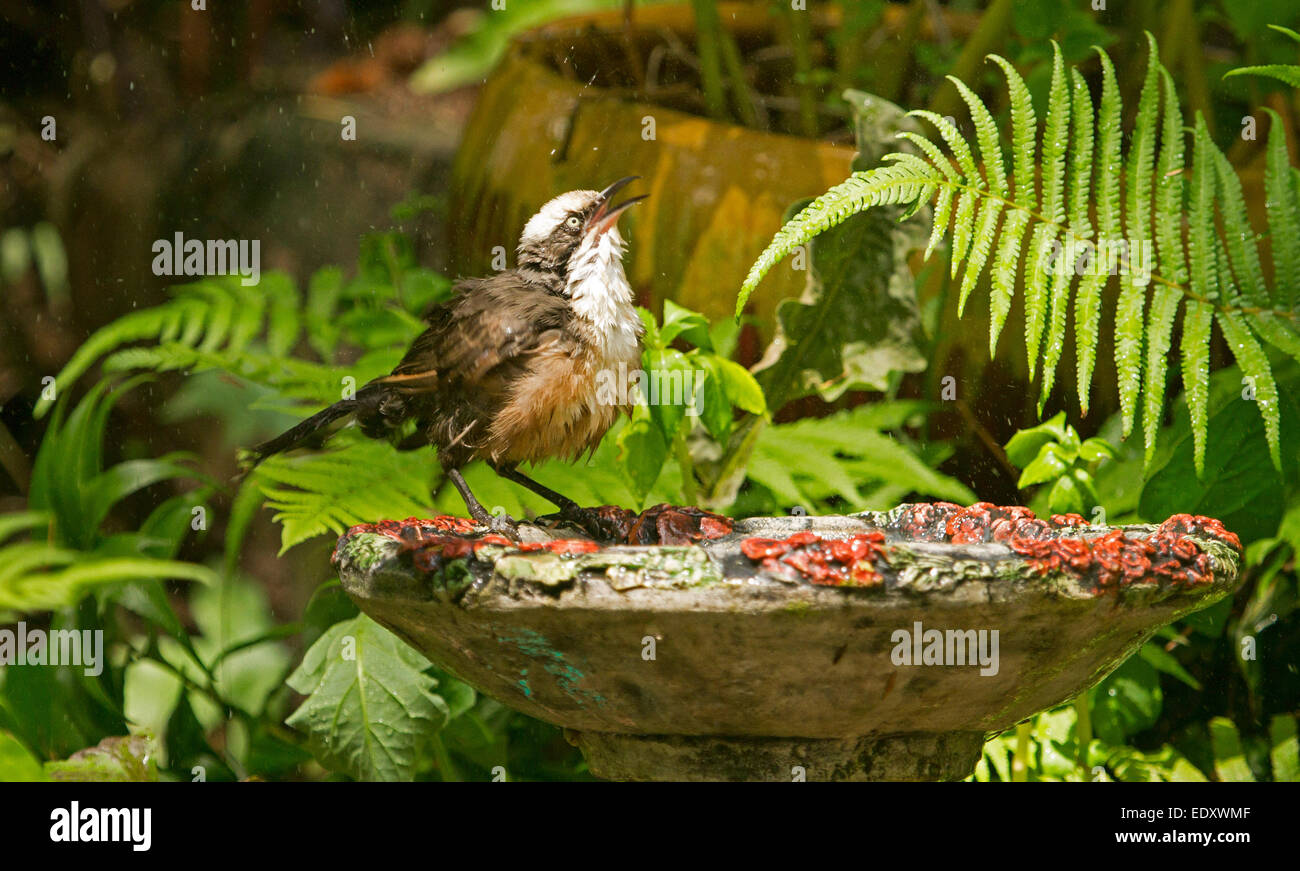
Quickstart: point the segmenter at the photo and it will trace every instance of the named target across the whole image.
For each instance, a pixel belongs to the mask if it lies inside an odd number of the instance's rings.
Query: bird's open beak
[[[637,180],[639,176],[629,176],[616,181],[601,192],[597,200],[597,207],[586,221],[585,235],[591,238],[598,237],[616,225],[620,215],[624,210],[640,201],[645,199],[647,194],[631,198],[616,205],[612,205],[613,198],[618,191],[633,181]]]

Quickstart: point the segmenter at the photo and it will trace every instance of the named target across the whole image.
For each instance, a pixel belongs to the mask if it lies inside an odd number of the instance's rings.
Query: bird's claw
[[[517,543],[520,539],[518,527],[516,523],[512,518],[505,514],[493,514],[487,524],[491,532],[502,535]]]
[[[581,529],[597,541],[606,542],[618,538],[617,533],[608,528],[599,513],[591,509],[579,507],[572,507],[562,510],[559,514],[560,518],[574,525]]]

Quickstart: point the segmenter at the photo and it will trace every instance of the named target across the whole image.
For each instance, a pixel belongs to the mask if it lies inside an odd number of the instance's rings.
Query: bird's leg
[[[465,502],[471,516],[476,522],[486,525],[495,532],[505,535],[514,540],[518,540],[518,530],[513,520],[507,515],[493,515],[486,510],[473,494],[459,469],[449,468],[447,474]]]
[[[520,473],[513,464],[505,464],[492,467],[497,474],[519,484],[556,505],[564,514],[575,514],[582,511],[581,507],[574,501],[530,478]]]
[[[512,463],[492,467],[498,474],[505,478],[521,485],[559,507],[561,517],[574,522],[596,539],[605,540],[618,537],[616,532],[607,529],[596,511],[583,508],[573,500],[520,473]]]
[[[400,452],[405,452],[415,450],[429,446],[430,442],[426,434],[422,430],[418,430],[404,437],[393,445],[395,449]]]

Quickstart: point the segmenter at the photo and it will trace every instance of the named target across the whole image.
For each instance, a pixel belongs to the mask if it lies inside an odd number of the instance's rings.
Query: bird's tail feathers
[[[268,457],[297,447],[334,422],[352,415],[373,404],[376,394],[383,390],[380,385],[371,383],[361,388],[353,398],[341,400],[305,419],[278,436],[240,453],[244,473],[249,472]]]

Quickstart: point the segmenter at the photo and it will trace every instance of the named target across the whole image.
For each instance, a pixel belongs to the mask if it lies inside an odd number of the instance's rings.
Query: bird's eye
[[[567,217],[565,222],[568,227],[575,229],[579,228],[581,225],[581,220],[577,215]]]

